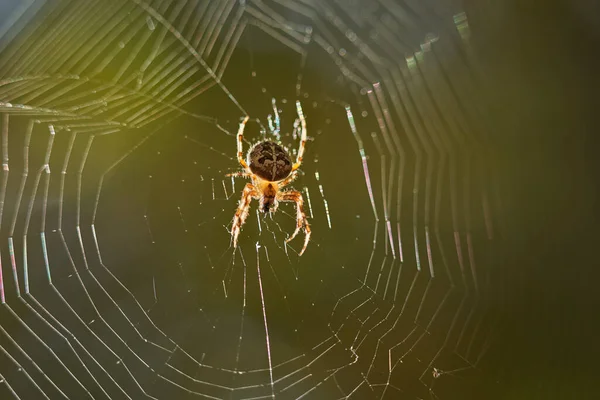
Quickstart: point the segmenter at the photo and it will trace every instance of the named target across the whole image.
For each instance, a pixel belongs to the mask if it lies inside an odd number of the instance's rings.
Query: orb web
[[[460,398],[480,392],[490,378],[480,365],[493,338],[495,316],[488,309],[497,233],[493,215],[499,204],[493,183],[481,88],[486,82],[470,49],[470,32],[466,15],[452,5],[434,1],[174,1],[63,1],[30,5],[33,18],[25,25],[13,24],[0,50],[0,101],[3,172],[0,187],[0,314],[0,387],[4,398],[211,398],[215,399],[426,398]],[[301,102],[310,135],[299,177],[290,187],[302,192],[313,234],[306,253],[299,258],[302,238],[286,243],[297,221],[294,204],[282,204],[276,215],[262,215],[254,202],[236,250],[231,247],[231,222],[245,182],[224,175],[238,171],[235,136],[241,119],[250,115],[244,138],[245,151],[260,140],[280,141],[295,157],[299,141],[295,101]]]

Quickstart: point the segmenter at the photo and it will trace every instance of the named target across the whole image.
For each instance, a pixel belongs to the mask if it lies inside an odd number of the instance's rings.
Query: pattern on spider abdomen
[[[249,152],[247,160],[250,170],[255,174],[261,178],[270,181],[278,181],[287,177],[292,172],[292,164],[289,156],[285,149],[280,145],[274,142],[266,141],[254,145]]]

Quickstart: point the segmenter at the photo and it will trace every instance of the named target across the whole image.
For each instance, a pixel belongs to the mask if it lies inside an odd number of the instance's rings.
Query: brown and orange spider
[[[294,190],[280,190],[285,186],[291,183],[297,176],[297,170],[301,166],[307,138],[306,124],[300,102],[296,101],[296,107],[301,129],[301,139],[295,163],[292,164],[290,156],[284,147],[278,143],[271,141],[264,141],[254,144],[247,154],[247,160],[243,159],[243,133],[249,117],[247,116],[240,124],[237,136],[237,159],[244,170],[226,176],[246,177],[251,179],[251,183],[246,184],[234,218],[231,233],[233,241],[233,247],[236,248],[239,234],[243,225],[248,217],[251,200],[258,199],[261,212],[275,213],[280,201],[296,202],[297,219],[295,231],[286,241],[286,243],[295,238],[303,227],[305,234],[304,246],[298,255],[302,255],[306,249],[310,238],[311,232],[303,207],[304,201],[301,192]]]

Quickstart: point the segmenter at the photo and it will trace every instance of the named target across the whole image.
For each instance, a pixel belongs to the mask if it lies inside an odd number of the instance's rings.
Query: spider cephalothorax
[[[297,207],[297,220],[295,232],[285,242],[292,240],[298,233],[304,227],[305,237],[304,245],[299,254],[302,255],[306,248],[309,240],[311,231],[303,209],[303,198],[300,192],[293,190],[282,191],[281,189],[293,181],[297,175],[297,170],[301,165],[307,137],[306,124],[299,100],[296,104],[301,127],[301,140],[295,163],[292,163],[289,153],[278,143],[271,141],[265,141],[255,144],[247,154],[247,160],[243,159],[243,132],[249,117],[245,118],[240,124],[237,137],[238,161],[244,170],[228,176],[248,177],[253,181],[245,186],[238,208],[234,217],[232,230],[233,246],[236,247],[239,233],[249,213],[250,202],[253,198],[259,200],[261,212],[275,212],[279,201],[286,201],[295,202]]]

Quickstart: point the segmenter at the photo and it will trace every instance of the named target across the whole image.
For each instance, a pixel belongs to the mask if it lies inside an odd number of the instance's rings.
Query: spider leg
[[[297,101],[296,104],[297,112],[301,125],[301,139],[298,151],[297,156],[296,162],[292,165],[292,171],[297,170],[301,166],[305,149],[305,147],[307,140],[307,134],[306,123],[304,115],[301,106],[300,101]]]
[[[239,172],[229,173],[224,176],[229,177],[250,177],[253,175],[249,173],[244,171],[237,171]]]
[[[248,183],[245,187],[242,193],[242,196],[237,209],[234,217],[233,222],[231,233],[233,242],[233,247],[236,248],[239,234],[244,223],[248,216],[249,212],[250,204],[253,197],[257,197],[258,193],[256,189],[252,184]]]
[[[243,135],[245,127],[246,124],[249,119],[249,116],[246,116],[242,122],[240,123],[237,135],[237,155],[238,161],[242,167],[246,170],[248,169],[248,166],[246,162],[243,157]]]
[[[301,193],[297,191],[284,191],[279,196],[281,201],[292,201],[296,203],[297,209],[297,219],[296,228],[292,235],[287,239],[286,238],[286,243],[294,239],[299,232],[304,226],[305,237],[304,244],[302,249],[299,254],[301,256],[307,248],[308,243],[310,239],[311,231],[310,227],[303,209],[303,205],[304,201]]]
[[[278,187],[281,188],[289,184],[294,181],[297,177],[298,173],[297,171],[293,171],[288,177],[277,183]]]

